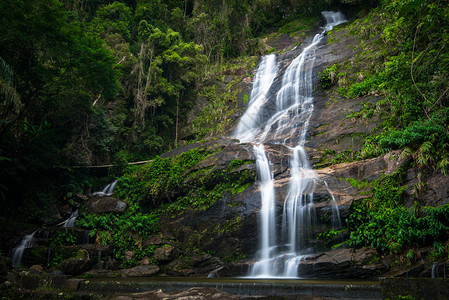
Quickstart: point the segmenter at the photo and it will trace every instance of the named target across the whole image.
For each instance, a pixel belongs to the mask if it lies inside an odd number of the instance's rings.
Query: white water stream
[[[304,147],[308,125],[314,109],[312,74],[315,61],[315,49],[323,39],[325,32],[335,26],[346,21],[340,12],[322,12],[327,22],[322,32],[314,37],[312,42],[292,61],[283,74],[281,88],[277,91],[270,91],[276,93],[275,102],[275,108],[267,111],[272,113],[267,116],[267,112],[263,115],[264,109],[274,97],[268,94],[278,72],[275,55],[271,54],[262,58],[254,82],[248,108],[241,118],[233,136],[243,142],[255,143],[254,148],[259,179],[262,203],[260,214],[260,238],[258,260],[250,270],[249,277],[276,278],[298,278],[298,265],[308,252],[307,245],[307,240],[310,236],[313,225],[316,221],[313,195],[318,178],[309,163]],[[286,145],[291,151],[289,192],[284,201],[281,229],[277,231],[276,224],[276,203],[274,181],[271,164],[263,145],[267,143]],[[334,227],[341,226],[338,208],[334,197],[328,188],[332,201],[332,222]]]
[[[23,253],[26,248],[30,248],[34,245],[33,241],[36,231],[26,236],[21,240],[21,241],[12,251],[12,263],[13,267],[17,267],[17,266],[21,265]]]

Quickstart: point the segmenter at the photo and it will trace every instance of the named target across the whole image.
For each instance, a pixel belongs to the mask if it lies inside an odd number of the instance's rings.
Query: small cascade
[[[431,274],[431,278],[437,278],[438,276],[438,262],[435,262],[432,266]]]
[[[102,250],[100,250],[102,249],[98,250],[97,263],[97,268],[101,270],[102,268],[103,270],[103,261],[101,260],[102,258]]]
[[[21,265],[23,253],[26,248],[32,248],[34,244],[33,240],[36,232],[37,231],[25,236],[21,241],[18,246],[13,249],[12,252],[12,261],[13,267],[17,267],[17,266]]]
[[[78,216],[78,209],[74,211],[68,219],[64,222],[63,227],[71,228],[75,227],[75,223],[76,219]]]
[[[110,196],[112,195],[118,180],[115,180],[111,183],[110,183],[106,186],[100,191],[93,193],[93,196]]]
[[[254,148],[262,202],[260,214],[260,247],[258,253],[258,261],[250,268],[250,277],[259,277],[294,278],[298,277],[298,265],[309,251],[308,241],[312,234],[312,229],[316,221],[315,207],[313,200],[316,184],[319,180],[308,161],[306,152],[304,148],[309,122],[314,109],[313,99],[313,83],[312,78],[315,59],[315,50],[322,41],[326,31],[331,29],[335,26],[346,21],[340,12],[322,12],[327,22],[322,32],[316,35],[311,42],[288,66],[282,76],[282,84],[278,91],[272,91],[272,85],[278,73],[275,56],[271,54],[262,58],[255,78],[248,108],[241,118],[237,127],[232,136],[243,142],[251,142],[255,144]],[[284,144],[291,152],[289,190],[284,202],[280,235],[276,227],[276,204],[273,175],[269,158],[265,152],[263,143]],[[334,196],[326,183],[324,183],[332,199],[332,225],[335,229],[341,227],[340,213]]]
[[[342,228],[342,224],[340,214],[339,208],[337,204],[336,200],[333,193],[330,189],[327,182],[325,180],[324,183],[328,192],[331,196],[332,202],[332,228],[335,230],[340,229]]]
[[[85,230],[83,233],[83,242],[81,243],[85,244],[89,244],[90,237],[89,236],[90,231],[89,230]]]
[[[51,262],[51,248],[49,247],[47,251],[47,261],[46,266],[49,267]]]

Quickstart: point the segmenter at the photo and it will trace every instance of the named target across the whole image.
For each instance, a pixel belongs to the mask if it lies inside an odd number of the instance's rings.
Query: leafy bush
[[[172,201],[178,192],[185,175],[194,165],[203,160],[211,153],[211,151],[194,149],[184,153],[177,157],[167,158],[156,157],[149,163],[136,169],[136,170],[125,175],[118,180],[116,191],[116,195],[122,199],[126,199],[132,203],[137,203],[146,208],[157,207],[165,201]]]
[[[335,64],[330,67],[326,68],[321,74],[320,82],[323,89],[327,89],[329,88],[337,82],[337,71],[339,67],[339,65],[337,64]]]
[[[123,262],[129,266],[146,256],[150,257],[154,253],[155,247],[151,246],[144,247],[143,240],[158,232],[159,230],[158,223],[159,217],[155,214],[143,214],[139,206],[134,204],[123,214],[116,214],[112,213],[104,214],[89,214],[82,216],[77,220],[76,224],[81,227],[90,229],[90,235],[96,237],[96,243],[104,245],[112,245],[114,254],[116,258],[123,261],[125,251],[133,251],[135,255],[134,259],[130,262]]]
[[[384,176],[379,180],[374,183],[374,191],[373,196],[354,205],[351,209],[350,215],[347,220],[347,225],[351,232],[349,243],[352,246],[371,246],[377,249],[381,253],[385,254],[390,253],[399,253],[408,247],[421,246],[432,244],[435,241],[446,240],[449,227],[449,205],[445,205],[437,208],[429,207],[421,210],[417,207],[411,208],[404,207],[402,201],[402,195],[406,188],[400,185],[398,174],[390,176]]]
[[[373,76],[363,80],[365,81],[355,83],[349,86],[346,96],[349,98],[355,98],[360,97],[367,94],[375,87],[377,82],[378,82],[377,77]]]

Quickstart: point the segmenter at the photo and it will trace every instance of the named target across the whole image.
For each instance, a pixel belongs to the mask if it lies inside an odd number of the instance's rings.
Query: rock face
[[[376,263],[379,259],[377,252],[371,248],[363,248],[359,249],[337,249],[313,255],[307,257],[299,264],[298,271],[299,276],[319,278],[375,278],[386,270],[386,266],[380,263]]]
[[[151,276],[159,272],[159,267],[155,265],[141,265],[132,268],[120,270],[120,276],[123,277],[144,277]]]
[[[97,213],[118,212],[124,212],[128,206],[126,203],[116,198],[106,196],[104,197],[95,197],[88,200],[87,211],[90,213]]]
[[[173,246],[169,245],[164,245],[163,247],[157,248],[154,254],[154,258],[163,263],[164,262],[168,262],[174,260],[179,254],[179,250]]]
[[[228,300],[241,299],[239,296],[226,293],[214,288],[207,288],[195,287],[175,294],[171,293],[166,293],[161,290],[130,294],[132,295],[114,297],[109,299],[114,300],[122,300],[145,299],[179,299],[200,300],[219,299],[224,300]]]
[[[184,258],[179,258],[167,265],[163,270],[167,275],[174,276],[185,276],[206,277],[212,272],[222,267],[224,263],[219,259],[208,254],[203,255],[195,255],[190,257]]]
[[[83,258],[69,258],[64,260],[59,264],[58,269],[67,275],[79,275],[87,271],[91,268],[91,263],[89,259]]]

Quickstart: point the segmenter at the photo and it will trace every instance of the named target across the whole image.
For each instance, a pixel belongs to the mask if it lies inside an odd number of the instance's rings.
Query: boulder
[[[195,287],[187,290],[176,293],[164,293],[161,289],[154,291],[135,293],[125,296],[118,296],[109,299],[114,300],[122,300],[145,299],[165,299],[163,300],[178,299],[200,300],[215,299],[228,300],[241,299],[241,297],[239,296],[226,293],[214,288]]]
[[[87,212],[92,213],[97,213],[118,212],[123,212],[127,209],[128,205],[124,202],[116,198],[107,196],[103,196],[105,197],[98,197],[92,198],[88,200],[87,208]]]
[[[202,255],[196,255],[188,257],[181,257],[173,261],[164,268],[164,270],[168,275],[175,276],[192,276],[207,277],[210,273],[219,269],[223,266],[223,262],[218,258],[207,254]]]
[[[79,275],[87,271],[91,268],[91,263],[88,259],[84,258],[69,258],[64,260],[59,264],[57,268],[65,274],[68,275],[75,275],[73,276]]]
[[[155,265],[142,265],[131,268],[120,270],[120,273],[119,271],[121,277],[146,277],[154,275],[160,271],[159,267]]]
[[[377,252],[372,248],[365,247],[360,249],[337,249],[306,257],[298,266],[298,272],[299,276],[322,278],[361,278],[376,278],[381,273],[386,271],[387,267],[379,262],[379,258]]]
[[[114,271],[106,269],[98,269],[96,270],[90,270],[84,273],[83,276],[87,278],[117,278],[118,275],[119,277],[119,271]]]
[[[87,271],[91,268],[92,264],[91,260],[90,260],[88,252],[85,250],[79,250],[76,257],[72,257],[64,260],[59,264],[57,268],[65,274],[68,275],[79,275]]]
[[[143,246],[146,247],[153,245],[159,245],[163,244],[163,241],[161,236],[159,235],[154,235],[148,238],[149,239],[144,239],[143,242]]]
[[[125,251],[124,256],[124,260],[126,261],[130,261],[134,258],[135,254],[134,252],[130,251]]]
[[[179,254],[179,250],[173,246],[171,245],[165,245],[161,247],[156,249],[154,254],[154,258],[158,260],[160,263],[169,262],[175,259]]]

